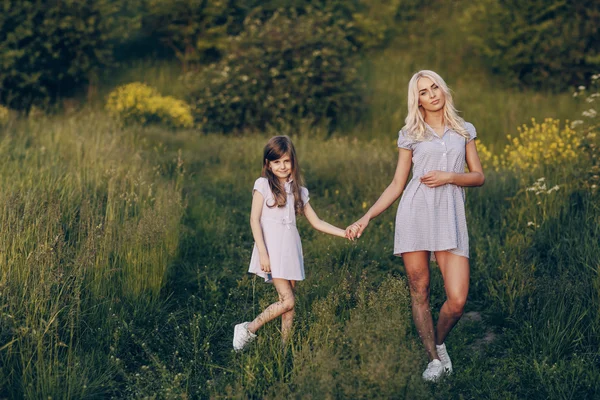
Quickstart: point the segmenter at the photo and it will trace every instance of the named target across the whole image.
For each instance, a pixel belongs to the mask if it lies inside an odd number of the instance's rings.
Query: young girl
[[[462,315],[467,297],[469,282],[469,249],[464,200],[465,196],[463,186],[482,186],[485,179],[475,145],[476,130],[473,125],[460,118],[455,110],[450,92],[443,79],[433,71],[424,70],[415,74],[409,82],[408,95],[408,115],[398,138],[399,159],[393,180],[376,202],[361,219],[347,229],[349,237],[360,237],[370,220],[383,212],[404,192],[398,208],[396,223],[394,254],[403,258],[411,294],[413,319],[426,350],[430,361],[422,376],[426,381],[435,381],[445,374],[452,373],[452,364],[444,343],[446,337]],[[437,261],[443,277],[447,299],[441,308],[435,331],[429,307],[430,255],[432,260]],[[412,178],[405,188],[412,164]],[[469,171],[465,173],[465,160]]]
[[[294,291],[296,282],[305,278],[301,242],[296,226],[296,215],[305,215],[310,224],[317,230],[344,238],[346,232],[319,219],[309,203],[308,190],[302,186],[302,179],[298,162],[293,144],[287,136],[277,136],[270,139],[264,149],[262,175],[254,183],[250,223],[255,243],[248,271],[264,278],[266,282],[273,283],[279,296],[279,301],[270,305],[258,316],[253,321],[236,324],[234,331],[233,346],[236,351],[241,350],[256,337],[256,331],[266,323],[280,316],[282,317],[282,340],[286,343],[291,330],[294,314],[295,296]]]

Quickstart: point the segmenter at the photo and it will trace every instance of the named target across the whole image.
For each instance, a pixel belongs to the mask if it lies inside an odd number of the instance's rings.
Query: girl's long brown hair
[[[269,168],[269,162],[277,160],[287,155],[290,159],[292,166],[291,177],[291,188],[294,198],[294,208],[297,215],[303,215],[304,204],[301,198],[300,187],[304,183],[300,171],[299,163],[296,154],[294,146],[291,140],[288,136],[274,136],[269,140],[264,149],[262,176],[267,178],[271,191],[274,197],[274,203],[266,205],[271,208],[276,207],[284,207],[287,202],[287,197],[284,187]]]

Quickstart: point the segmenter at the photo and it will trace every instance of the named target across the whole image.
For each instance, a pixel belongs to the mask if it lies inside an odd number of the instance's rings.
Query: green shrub
[[[208,2],[204,0],[150,0],[145,3],[142,26],[146,37],[157,37],[165,46],[169,48],[180,62],[185,72],[195,65],[217,59],[226,54],[230,48],[229,37],[238,35],[244,27],[243,21],[248,17],[264,22],[271,18],[278,9],[286,9],[298,15],[312,14],[315,10],[330,15],[327,24],[336,26],[344,31],[347,39],[362,50],[383,45],[398,28],[397,22],[413,19],[424,4],[420,0],[380,0],[376,1],[358,0],[269,0],[265,1],[253,0],[225,0]]]
[[[123,3],[106,0],[66,0],[62,1],[20,0],[3,0],[0,6],[0,102],[15,108],[28,108],[32,104],[38,104],[52,100],[59,96],[71,94],[82,84],[95,80],[99,69],[111,65],[113,61],[112,54],[114,44],[125,38],[136,28],[138,18],[128,14],[134,2]]]
[[[192,127],[194,122],[190,107],[183,101],[170,96],[161,96],[156,89],[138,82],[125,85],[119,87],[109,94],[106,108],[110,114],[126,123],[136,122],[141,124],[154,123],[161,123],[176,128],[188,128]]]
[[[538,0],[525,2],[516,0],[485,0],[471,3],[466,9],[461,25],[468,31],[470,40],[480,54],[484,57],[495,72],[507,76],[514,82],[540,88],[548,88],[561,90],[580,83],[600,67],[600,43],[597,39],[600,34],[600,3],[593,0],[586,0],[574,2]]]
[[[281,126],[294,123],[303,119],[314,122],[325,118],[335,123],[340,118],[354,117],[361,111],[361,97],[364,86],[356,69],[355,47],[346,39],[344,31],[328,23],[331,15],[316,11],[311,14],[293,17],[278,12],[265,22],[255,19],[246,20],[244,33],[234,38],[231,51],[223,60],[208,67],[199,74],[190,75],[191,99],[195,106],[196,118],[207,131],[228,131],[249,127],[263,128],[267,125]]]
[[[249,9],[255,6],[253,2],[244,6],[242,1],[233,0],[229,1],[183,0],[172,1],[165,0],[149,0],[144,11],[143,24],[146,35],[156,35],[174,54],[181,63],[185,72],[190,65],[200,63],[206,54],[212,51],[218,53],[223,52],[227,46],[227,39],[231,32],[239,33],[239,29],[235,30],[235,23],[240,26]]]

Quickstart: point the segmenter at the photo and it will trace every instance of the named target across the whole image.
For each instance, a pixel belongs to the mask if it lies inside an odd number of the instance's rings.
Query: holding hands
[[[349,240],[354,240],[360,237],[368,225],[370,220],[369,216],[366,215],[351,225],[346,228],[345,235]]]

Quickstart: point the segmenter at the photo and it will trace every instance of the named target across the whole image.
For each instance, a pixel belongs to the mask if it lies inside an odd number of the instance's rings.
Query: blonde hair
[[[431,133],[427,130],[424,118],[425,112],[419,104],[419,92],[417,83],[421,78],[426,77],[432,80],[443,92],[445,96],[445,103],[443,109],[443,120],[445,124],[467,139],[469,139],[469,134],[465,128],[465,121],[458,114],[455,108],[450,90],[444,80],[436,73],[430,70],[421,70],[413,75],[408,86],[408,114],[405,120],[405,126],[402,128],[407,136],[412,139],[418,141],[423,141],[431,139]]]

